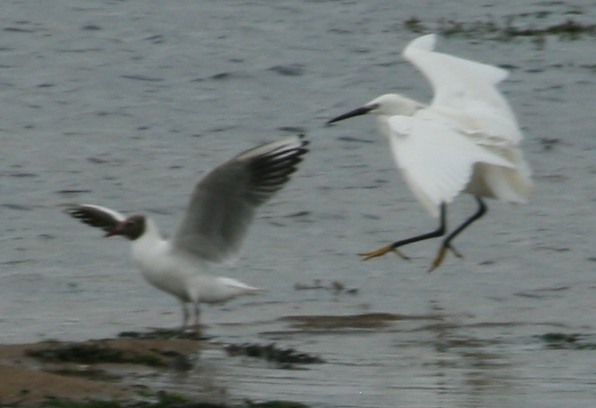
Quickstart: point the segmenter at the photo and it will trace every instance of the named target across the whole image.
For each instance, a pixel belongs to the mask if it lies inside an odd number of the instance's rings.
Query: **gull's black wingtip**
[[[58,209],[62,210],[60,211],[67,214],[71,214],[79,209],[81,205],[77,203],[62,203],[57,205]]]

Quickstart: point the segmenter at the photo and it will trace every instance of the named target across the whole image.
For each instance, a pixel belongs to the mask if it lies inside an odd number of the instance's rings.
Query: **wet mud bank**
[[[147,379],[156,377],[165,373],[183,374],[192,370],[199,364],[199,355],[203,347],[215,347],[194,333],[180,333],[175,331],[157,330],[152,332],[142,333],[131,332],[121,333],[118,338],[70,342],[54,340],[28,344],[0,345],[0,407],[60,407],[64,408],[103,407],[272,407],[306,407],[302,403],[286,401],[246,401],[230,404],[207,397],[189,396],[154,386]],[[281,348],[273,344],[226,344],[221,346],[231,358],[239,355],[264,360],[279,368],[293,368],[302,364],[324,363],[321,358],[289,348]]]

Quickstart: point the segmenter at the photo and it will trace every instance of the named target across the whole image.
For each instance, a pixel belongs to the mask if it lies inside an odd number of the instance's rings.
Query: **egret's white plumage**
[[[242,153],[212,170],[198,182],[193,192],[185,215],[178,229],[171,239],[164,239],[152,219],[143,215],[134,215],[126,217],[118,212],[102,206],[91,204],[66,205],[65,212],[89,225],[100,228],[107,232],[106,236],[121,235],[131,240],[132,256],[144,277],[151,285],[178,298],[182,304],[184,329],[189,319],[188,302],[193,306],[195,326],[199,323],[199,303],[222,303],[240,295],[260,293],[262,290],[231,278],[214,276],[208,273],[212,265],[231,261],[236,257],[256,209],[270,198],[288,182],[306,152],[307,141],[298,136],[262,145]]]
[[[366,113],[376,114],[381,133],[388,138],[396,163],[409,187],[424,208],[434,217],[441,217],[441,225],[437,231],[394,243],[364,255],[366,259],[379,256],[406,244],[442,235],[447,231],[444,220],[445,206],[462,192],[474,195],[479,203],[479,211],[446,238],[433,264],[432,269],[440,265],[446,249],[453,249],[449,242],[472,222],[483,214],[486,208],[481,197],[494,198],[515,203],[525,203],[532,189],[531,172],[518,146],[523,136],[511,107],[496,87],[508,75],[507,71],[497,67],[433,51],[436,39],[433,34],[416,38],[405,48],[403,55],[421,71],[433,86],[434,96],[429,106],[397,94],[387,94],[376,98],[359,108],[330,120],[329,124]]]

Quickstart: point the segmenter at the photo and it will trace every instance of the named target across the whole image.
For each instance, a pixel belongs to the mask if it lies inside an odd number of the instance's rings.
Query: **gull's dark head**
[[[146,217],[142,215],[133,215],[118,224],[111,230],[106,233],[104,237],[109,237],[113,236],[120,235],[127,238],[132,241],[137,239],[142,236],[145,231],[146,227]]]

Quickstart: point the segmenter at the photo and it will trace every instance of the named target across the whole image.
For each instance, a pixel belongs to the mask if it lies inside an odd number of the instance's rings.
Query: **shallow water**
[[[203,311],[211,344],[200,354],[197,368],[186,374],[174,373],[155,380],[163,385],[220,399],[287,399],[328,407],[591,407],[595,398],[594,338],[595,244],[594,37],[587,32],[572,40],[558,34],[504,39],[486,29],[489,23],[546,29],[570,19],[586,25],[595,24],[592,2],[458,2],[456,7],[429,1],[400,5],[395,2],[240,1],[170,2],[104,1],[73,2],[62,0],[49,8],[41,2],[4,1],[0,17],[1,179],[0,212],[3,254],[0,264],[0,341],[6,344],[52,338],[71,340],[112,336],[121,331],[179,325],[177,301],[147,286],[130,263],[126,241],[100,239],[101,234],[62,215],[57,207],[64,202],[94,202],[128,212],[148,211],[164,229],[172,232],[194,181],[207,170],[252,145],[305,131],[313,148],[293,182],[259,213],[236,268],[223,273],[269,289],[266,296],[247,298]],[[409,263],[393,256],[362,263],[355,254],[432,228],[432,222],[414,200],[394,168],[385,141],[378,136],[370,117],[324,128],[326,119],[360,105],[381,93],[396,90],[425,101],[431,94],[425,81],[398,53],[416,35],[403,23],[413,17],[432,32],[459,24],[462,31],[439,41],[438,50],[508,67],[512,77],[502,86],[528,135],[523,148],[534,170],[538,190],[526,207],[490,202],[491,213],[457,240],[465,260],[450,258],[434,274],[425,274],[438,243],[425,243],[403,250],[413,259]],[[274,343],[322,356],[327,363],[283,371],[250,358],[226,357],[219,344],[234,342]],[[543,336],[549,333],[583,334],[586,348],[565,341],[553,348]],[[469,196],[459,198],[451,211],[455,223],[474,208]],[[295,284],[317,285],[329,287],[336,281],[357,293],[327,289],[295,290]],[[361,314],[378,316],[364,323]]]

